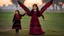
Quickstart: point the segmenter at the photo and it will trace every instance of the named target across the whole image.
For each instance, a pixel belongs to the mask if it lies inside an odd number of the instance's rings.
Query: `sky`
[[[30,7],[34,4],[42,5],[42,0],[25,0],[24,3],[26,6]],[[0,0],[0,6],[3,6],[4,3],[7,7],[9,4],[14,4],[10,1],[12,0]],[[21,1],[22,1],[23,0],[21,0]]]
[[[42,0],[25,0],[24,4],[28,7],[30,6],[31,8],[33,4],[36,4],[39,5],[37,6],[42,5]]]
[[[7,7],[9,3],[10,4],[11,4],[13,3],[9,0],[0,0],[0,6],[3,6],[4,3]]]

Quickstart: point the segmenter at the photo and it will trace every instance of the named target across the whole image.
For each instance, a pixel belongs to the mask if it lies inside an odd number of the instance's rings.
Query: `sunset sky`
[[[33,6],[31,5],[35,3],[39,5],[42,5],[42,0],[25,0],[24,4],[27,6],[31,6],[29,7]],[[10,3],[11,4],[13,3],[9,0],[0,0],[0,6],[3,6],[4,3],[7,7]]]
[[[31,8],[33,4],[36,4],[39,5],[37,6],[42,5],[42,0],[25,0],[24,4],[28,7],[30,6]]]
[[[7,7],[8,4],[12,4],[10,0],[0,0],[0,6],[3,6],[4,3]]]

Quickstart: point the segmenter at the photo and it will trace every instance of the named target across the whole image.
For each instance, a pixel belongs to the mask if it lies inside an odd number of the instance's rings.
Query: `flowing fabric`
[[[42,9],[39,11],[43,13],[49,6],[50,8],[50,6],[53,2],[53,0],[49,1],[46,5],[45,3],[44,7],[40,8]],[[27,13],[31,11],[23,4],[19,1],[18,0],[18,5],[19,3],[20,7],[24,9]]]
[[[32,16],[31,15],[30,27],[29,34],[32,35],[41,35],[45,33],[41,27],[37,14],[37,12],[35,10]],[[53,0],[51,0],[51,1],[47,3],[44,7],[42,7],[39,14],[41,15],[44,20],[44,15],[42,13],[52,4]],[[23,4],[19,1],[18,0],[18,5],[19,3],[20,7],[24,9],[27,14],[28,15],[32,14],[28,8]]]
[[[32,17],[31,15],[30,27],[29,34],[32,35],[41,35],[45,33],[42,29],[38,18],[37,13],[35,10]]]
[[[49,6],[50,8],[50,6],[53,2],[53,0],[49,1],[46,5],[45,3],[44,7],[42,7],[40,11],[43,13]]]

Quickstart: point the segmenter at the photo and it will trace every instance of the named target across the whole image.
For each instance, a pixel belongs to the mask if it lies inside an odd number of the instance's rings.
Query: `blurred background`
[[[4,12],[11,11],[11,12],[17,9],[23,12],[24,11],[18,4],[17,7],[16,9],[16,4],[13,4],[18,2],[12,2],[12,0],[0,0],[0,11]],[[33,4],[37,4],[39,7],[40,10],[46,3],[50,1],[51,0],[20,0],[21,2],[31,10]],[[48,11],[64,11],[64,0],[53,0],[53,4],[46,10]]]
[[[46,21],[43,21],[42,17],[39,17],[39,20],[42,28],[45,32],[44,36],[64,36],[64,0],[53,0],[53,4],[43,13],[45,19],[44,20]],[[16,34],[15,35],[15,30],[12,30],[12,26],[13,24],[12,19],[13,21],[14,11],[16,10],[20,10],[21,15],[22,14],[26,12],[18,5],[18,4],[17,0],[0,0],[0,36],[15,36]],[[24,16],[23,18],[22,16],[21,22],[22,30],[20,30],[19,35],[20,36],[30,36],[29,33],[30,23],[31,17],[29,16]],[[29,7],[27,8],[31,10],[32,9],[32,5],[35,4],[37,4],[40,10],[47,2],[51,1],[49,0],[18,0],[25,5],[27,7]],[[42,36],[43,36],[43,35],[42,34]]]

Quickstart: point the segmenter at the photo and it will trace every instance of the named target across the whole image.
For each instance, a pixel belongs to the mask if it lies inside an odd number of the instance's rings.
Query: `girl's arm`
[[[25,16],[26,13],[25,13],[20,16]]]

